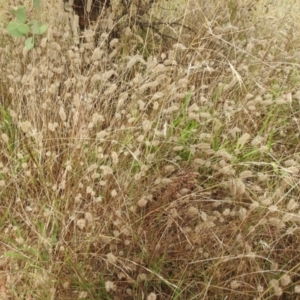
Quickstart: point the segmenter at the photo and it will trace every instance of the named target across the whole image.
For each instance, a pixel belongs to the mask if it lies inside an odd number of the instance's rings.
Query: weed
[[[0,46],[1,78],[0,122],[0,299],[267,299],[280,298],[297,299],[300,292],[299,261],[299,174],[300,170],[299,129],[300,92],[299,87],[299,3],[276,0],[266,6],[263,0],[256,3],[220,0],[158,1],[150,5],[131,0],[124,12],[123,1],[114,1],[89,28],[79,31],[78,19],[70,6],[67,14],[62,8],[62,3],[53,0],[41,3],[45,9],[29,9],[40,1],[27,1],[7,15],[14,1],[0,2],[2,35]],[[12,39],[5,28],[9,22],[10,34],[33,38],[24,50],[23,40]]]

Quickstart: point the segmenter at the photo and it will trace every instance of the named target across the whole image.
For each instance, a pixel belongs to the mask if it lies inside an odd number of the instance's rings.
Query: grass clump
[[[72,19],[55,0],[45,4],[37,19],[49,26],[47,31],[30,51],[24,48],[24,40],[14,40],[4,29],[6,25],[1,23],[0,57],[2,69],[0,109],[0,250],[0,299],[267,299],[281,298],[297,299],[300,292],[299,263],[300,236],[299,231],[299,116],[299,23],[297,18],[298,4],[289,5],[274,0],[274,5],[268,5],[262,0],[254,7],[251,1],[240,4],[235,1],[173,1],[171,8],[163,1],[153,4],[143,17],[158,27],[143,28],[141,18],[133,25],[134,14],[122,18],[117,37],[110,35],[116,18],[110,11],[83,33],[76,29],[76,16]]]

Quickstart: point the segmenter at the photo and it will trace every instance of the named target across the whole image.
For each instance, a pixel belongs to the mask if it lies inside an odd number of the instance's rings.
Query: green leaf
[[[31,21],[28,23],[31,29],[31,33],[34,34],[38,34],[40,25],[41,25],[40,22],[33,20],[35,21]]]
[[[47,31],[48,27],[48,25],[44,24],[45,25],[41,25],[39,29],[39,34],[41,35]]]
[[[19,22],[24,23],[26,22],[27,18],[26,12],[26,8],[23,6],[19,6],[15,9],[11,9],[10,12],[10,13],[14,15]]]
[[[189,103],[191,99],[192,93],[191,95],[191,91],[188,91],[184,98],[183,97],[182,104],[182,108],[186,108]]]
[[[34,38],[32,37],[30,37],[26,39],[25,44],[26,49],[29,50],[33,48],[34,46]]]
[[[12,21],[7,25],[6,29],[9,34],[14,37],[23,37],[27,32],[28,34],[29,30],[28,26],[24,24],[17,21]]]
[[[24,258],[24,255],[20,253],[13,251],[7,251],[4,253],[4,257],[7,258]]]
[[[183,115],[181,113],[180,115],[177,119],[173,121],[173,125],[175,128],[179,126],[179,125],[183,119]]]
[[[33,5],[35,9],[40,9],[41,3],[41,1],[39,0],[33,0]]]
[[[185,140],[189,138],[190,138],[194,131],[195,130],[196,130],[198,125],[196,121],[194,120],[190,120],[192,121],[189,121],[187,125],[184,128],[181,133],[181,138]]]
[[[30,29],[27,25],[22,23],[18,23],[17,25],[17,29],[20,30],[18,31],[25,35],[29,33]]]
[[[48,25],[44,25],[42,24],[38,21],[32,21],[29,23],[31,27],[31,33],[34,34],[41,35],[46,32],[46,31],[48,27]]]

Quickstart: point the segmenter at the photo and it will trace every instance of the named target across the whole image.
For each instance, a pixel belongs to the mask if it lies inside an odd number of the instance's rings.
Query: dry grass
[[[300,113],[299,60],[300,56],[299,5],[290,1],[255,1],[213,1],[191,0],[172,8],[161,1],[153,7],[152,22],[162,15],[172,24],[161,28],[162,37],[148,29],[142,30],[132,24],[134,14],[123,18],[119,23],[119,39],[109,41],[105,32],[86,31],[81,45],[76,45],[68,17],[57,1],[49,1],[38,17],[49,25],[49,30],[32,51],[26,52],[22,41],[10,38],[4,29],[8,16],[4,14],[0,44],[1,73],[0,126],[0,299],[291,299],[300,299],[300,237],[299,176],[300,156],[299,141]],[[111,29],[109,20],[99,22],[98,27]]]

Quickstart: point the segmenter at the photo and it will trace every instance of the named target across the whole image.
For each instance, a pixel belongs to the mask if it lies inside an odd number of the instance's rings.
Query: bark
[[[110,0],[64,0],[64,2],[68,2],[73,8],[74,12],[79,16],[79,24],[81,31],[89,26],[90,22],[96,21],[100,14],[103,9],[109,7],[110,5]]]

